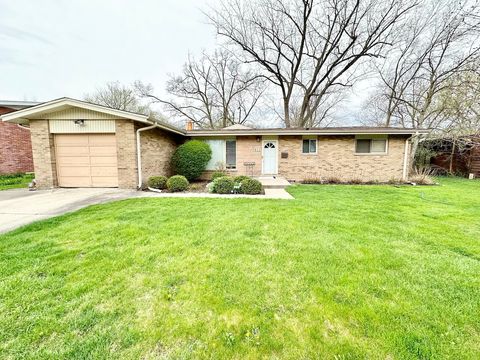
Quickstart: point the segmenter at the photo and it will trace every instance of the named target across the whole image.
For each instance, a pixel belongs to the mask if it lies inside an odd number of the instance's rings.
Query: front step
[[[288,186],[291,185],[285,178],[278,176],[275,177],[271,176],[261,176],[256,178],[261,182],[264,189],[283,189]]]

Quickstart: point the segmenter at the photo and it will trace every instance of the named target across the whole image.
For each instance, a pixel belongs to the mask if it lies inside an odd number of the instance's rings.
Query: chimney
[[[193,122],[191,121],[187,121],[186,124],[186,130],[189,131],[193,130]]]

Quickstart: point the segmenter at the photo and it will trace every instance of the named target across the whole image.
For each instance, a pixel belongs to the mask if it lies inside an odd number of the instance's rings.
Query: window
[[[226,153],[226,168],[229,169],[236,169],[236,141],[234,140],[227,140],[225,141]]]
[[[387,143],[387,139],[357,139],[356,142],[356,153],[359,154],[363,154],[374,153],[382,154],[386,153]]]
[[[209,144],[212,151],[212,156],[206,168],[208,170],[216,170],[224,168],[231,169],[236,169],[236,140],[223,140],[219,139],[211,140],[203,140]]]
[[[317,152],[317,140],[315,139],[303,139],[302,149],[302,153],[305,154],[316,154]]]

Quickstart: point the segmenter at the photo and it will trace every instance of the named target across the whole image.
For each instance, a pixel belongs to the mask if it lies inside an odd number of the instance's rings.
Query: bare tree
[[[150,110],[148,106],[142,104],[136,95],[133,87],[128,87],[117,81],[108,83],[103,87],[99,88],[94,92],[90,94],[86,94],[84,98],[86,101],[109,107],[115,109],[140,113],[148,115],[150,114]]]
[[[384,62],[376,68],[381,79],[379,88],[368,102],[377,107],[378,113],[383,114],[383,119],[376,119],[385,125],[418,128],[441,129],[447,127],[454,118],[448,113],[445,101],[441,101],[442,94],[451,94],[458,85],[453,81],[458,74],[472,69],[479,56],[479,5],[477,1],[463,0],[449,0],[441,2],[425,1],[408,20],[403,32],[398,33],[396,45]],[[413,159],[418,143],[418,138],[413,138],[411,158]]]
[[[224,127],[234,124],[244,124],[249,120],[265,88],[264,80],[250,70],[246,70],[243,65],[230,53],[225,50],[217,50],[211,55],[204,52],[198,61],[190,57],[184,66],[182,74],[177,76],[171,75],[166,90],[170,95],[170,99],[164,99],[154,95],[152,86],[137,82],[136,87],[141,96],[148,98],[165,105],[167,110],[174,116],[186,118],[202,128],[213,128]]]
[[[299,126],[315,123],[315,116],[323,112],[322,105],[332,103],[325,99],[343,88],[351,86],[361,74],[360,67],[365,59],[382,56],[395,27],[415,5],[415,1],[405,0],[262,0],[246,1],[242,0],[224,0],[219,7],[206,14],[216,29],[219,36],[227,40],[227,44],[242,50],[246,61],[258,65],[264,77],[280,90],[283,102],[283,116],[286,127]],[[292,100],[301,96],[300,106],[292,108]]]

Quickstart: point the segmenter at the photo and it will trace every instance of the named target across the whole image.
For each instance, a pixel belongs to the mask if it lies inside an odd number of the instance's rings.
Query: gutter
[[[137,158],[137,166],[138,180],[137,189],[141,189],[142,187],[142,167],[141,146],[141,138],[140,136],[141,132],[150,130],[156,128],[161,128],[159,129],[163,128],[157,124],[153,124],[153,125],[147,127],[141,128],[136,131],[136,136]]]

